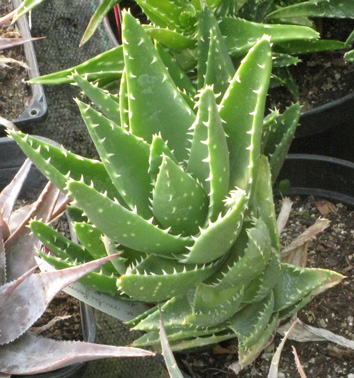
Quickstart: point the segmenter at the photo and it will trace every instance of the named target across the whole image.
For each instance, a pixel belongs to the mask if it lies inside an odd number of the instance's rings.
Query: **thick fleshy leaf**
[[[213,288],[207,287],[203,285],[198,285],[195,293],[194,300],[192,304],[193,308],[193,313],[186,316],[186,323],[197,326],[211,327],[216,326],[225,322],[237,312],[240,308],[243,300],[244,288],[243,286],[233,287],[220,291],[218,291]]]
[[[8,283],[0,287],[0,330],[1,328],[0,341],[1,345],[6,344],[16,339],[28,329],[43,313],[52,299],[58,292],[71,283],[74,282],[86,274],[96,269],[113,257],[109,257],[91,262],[81,266],[61,271],[33,274],[35,267],[14,281]]]
[[[223,94],[227,88],[235,72],[235,68],[230,57],[223,37],[220,31],[217,19],[211,10],[207,7],[202,10],[199,16],[198,31],[198,48],[197,85],[199,89],[203,88],[206,85],[213,85],[215,94]]]
[[[162,163],[164,156],[167,156],[177,164],[178,163],[173,154],[170,150],[167,145],[161,137],[160,135],[154,135],[150,148],[149,166],[149,171],[151,178],[152,183],[155,183],[158,174],[160,170],[160,167]]]
[[[195,9],[190,3],[183,0],[166,0],[162,2],[159,0],[136,0],[136,1],[150,20],[154,24],[161,27],[167,27],[172,30],[184,31],[189,28],[193,26],[195,22],[193,18],[188,18],[188,14],[192,12],[191,16],[195,13]],[[186,24],[181,24],[184,20]],[[185,17],[182,16],[187,16],[187,20]]]
[[[241,342],[239,345],[239,363],[241,367],[243,367],[249,364],[256,359],[263,350],[271,341],[278,323],[278,314],[276,313],[271,317],[267,326],[263,332],[260,335],[258,339],[250,348],[245,347]]]
[[[340,41],[336,40],[301,40],[297,41],[291,41],[277,44],[277,51],[289,54],[296,55],[313,53],[320,52],[338,50],[344,49],[348,47],[345,42]]]
[[[218,332],[222,332],[227,330],[226,323],[225,326],[219,328],[215,327],[211,327],[207,329],[200,328],[196,329],[195,327],[189,329],[185,327],[178,327],[178,326],[167,329],[166,333],[170,342],[174,342],[187,339],[199,337],[211,336]],[[132,346],[137,347],[153,346],[153,350],[158,350],[159,344],[160,344],[159,331],[153,330],[154,331],[149,331],[139,338],[133,342]],[[236,335],[233,336],[236,337]]]
[[[225,122],[224,126],[225,131],[228,136],[227,140],[230,154],[230,186],[232,190],[236,186],[245,190],[252,186],[257,172],[261,141],[265,102],[271,73],[272,57],[268,38],[262,38],[249,52],[236,73],[232,81],[221,102],[222,107],[220,111],[220,116]]]
[[[72,364],[104,358],[123,357],[141,357],[154,356],[154,353],[149,351],[131,347],[121,347],[90,343],[82,342],[67,342],[52,340],[37,336],[28,332],[20,338],[9,345],[0,346],[0,371],[5,374],[11,374],[22,375],[42,373],[58,369]]]
[[[219,114],[214,94],[212,88],[207,88],[201,92],[196,122],[192,125],[193,133],[192,145],[187,166],[187,170],[191,175],[199,180],[205,189],[209,197],[209,212],[208,217],[211,221],[215,221],[224,208],[224,201],[228,193],[229,183],[229,157],[227,143],[225,134]]]
[[[66,184],[69,178],[77,180],[83,179],[88,184],[94,183],[96,189],[107,193],[110,198],[118,198],[122,204],[125,201],[121,198],[114,185],[103,164],[97,160],[90,159],[71,153],[63,148],[56,147],[46,142],[22,133],[21,132],[9,131],[10,134],[16,141],[23,151],[34,163],[39,170],[58,188],[65,193],[67,192]]]
[[[144,25],[144,29],[149,36],[170,49],[177,50],[181,50],[195,47],[195,40],[190,37],[169,29],[163,28],[157,28],[150,25]]]
[[[316,31],[308,27],[293,25],[283,25],[256,23],[237,18],[226,17],[221,20],[219,25],[222,33],[225,37],[225,42],[231,55],[236,57],[245,55],[249,49],[257,43],[257,41],[265,35],[269,35],[270,42],[275,43],[285,42],[295,40],[318,39],[319,35]]]
[[[300,104],[296,103],[285,110],[285,111],[279,118],[276,124],[276,128],[271,131],[266,147],[266,154],[269,150],[270,157],[269,161],[271,169],[272,181],[274,184],[282,167],[287,155],[297,127],[299,123],[300,113],[301,111]]]
[[[88,273],[83,277],[77,280],[79,284],[80,283],[98,292],[107,294],[112,297],[121,297],[117,291],[116,284],[117,276],[113,274],[107,274],[101,267],[101,270]],[[59,271],[72,268],[78,266],[82,266],[75,262],[74,262],[69,259],[63,259],[59,257],[39,251],[39,254],[42,260],[50,265]],[[93,261],[99,261],[98,259]]]
[[[107,253],[105,245],[103,241],[103,235],[101,231],[91,224],[83,222],[75,222],[73,225],[76,235],[80,242],[85,248],[90,255],[95,259],[101,258],[107,256]],[[120,257],[119,255],[111,261],[106,263],[102,268],[108,272],[108,274],[116,274],[117,272],[114,266],[114,261]]]
[[[78,74],[74,74],[73,79],[77,84],[82,89],[84,93],[94,104],[103,114],[116,124],[120,126],[120,112],[119,101],[117,97],[107,91],[100,88],[96,85],[94,85]]]
[[[129,106],[128,91],[126,77],[126,70],[124,69],[121,76],[119,92],[120,112],[120,123],[121,127],[127,131],[129,131],[130,120],[129,115]]]
[[[117,283],[118,287],[121,291],[137,300],[151,302],[164,301],[174,296],[182,294],[192,288],[197,284],[201,282],[214,273],[217,267],[216,263],[200,265],[185,265],[172,260],[160,257],[150,256],[136,266],[129,268],[125,274],[121,276]]]
[[[56,202],[59,195],[59,190],[50,183],[48,183],[38,198],[32,206],[30,211],[16,230],[11,233],[10,237],[6,240],[5,244],[7,271],[7,280],[14,280],[36,265],[35,261],[36,249],[40,247],[41,243],[31,232],[28,226],[30,219],[36,218],[41,219],[45,222],[49,222],[52,218]]]
[[[143,28],[130,14],[125,13],[123,17],[123,43],[125,64],[127,73],[126,78],[129,98],[130,128],[131,132],[150,143],[153,135],[161,133],[162,138],[166,141],[178,160],[183,161],[187,156],[187,140],[186,133],[195,119],[195,115],[183,98],[170,76],[163,62]]]
[[[223,341],[231,339],[236,337],[235,333],[228,330],[218,333],[216,332],[211,334],[207,334],[206,336],[191,338],[182,340],[175,342],[171,342],[171,347],[172,351],[177,351],[190,350],[194,349],[199,350],[204,347],[210,347],[217,344],[221,343]]]
[[[229,321],[229,326],[237,335],[240,344],[241,344],[246,348],[248,348],[255,344],[268,325],[273,312],[274,304],[274,296],[272,291],[269,295],[262,300],[260,302],[248,305],[236,313]]]
[[[150,148],[148,144],[134,135],[126,131],[101,114],[91,107],[77,100],[78,105],[89,132],[103,163],[115,186],[126,204],[132,209],[136,206],[138,214],[147,219],[152,218],[149,199],[152,188],[150,183],[149,166],[149,152]]]
[[[352,50],[348,51],[348,52],[344,54],[344,58],[345,58],[347,62],[349,62],[353,63],[354,61],[354,50]]]
[[[102,53],[76,66],[60,71],[31,79],[30,82],[40,84],[60,84],[73,82],[72,74],[77,73],[80,75],[85,75],[86,80],[93,81],[99,79],[104,80],[108,83],[115,80],[119,80],[122,74],[124,66],[123,51],[123,46],[119,46]]]
[[[87,252],[83,246],[75,243],[63,235],[46,224],[40,221],[36,220],[32,220],[29,225],[32,232],[52,253],[63,259],[69,259],[73,262],[80,264],[93,260],[92,256]],[[108,255],[103,255],[101,257],[105,257]]]
[[[329,270],[321,269],[303,268],[287,264],[282,264],[281,274],[277,286],[273,289],[275,298],[274,311],[279,311],[291,306],[310,294],[314,296],[331,287],[339,283],[344,277],[343,275]]]
[[[246,303],[255,303],[263,299],[277,284],[278,280],[280,276],[281,270],[280,258],[278,253],[272,253],[270,257],[267,265],[263,272],[258,276],[249,284],[245,290],[243,300]]]
[[[180,166],[173,162],[168,156],[163,157],[159,173],[157,177],[153,192],[152,207],[154,216],[164,228],[171,228],[171,233],[177,234],[190,235],[196,234],[199,228],[205,221],[208,210],[208,200],[207,195],[203,187],[188,174],[184,172]]]
[[[234,243],[241,230],[244,216],[244,212],[247,205],[247,198],[245,192],[239,189],[238,191],[232,192],[229,201],[230,206],[225,215],[220,217],[214,222],[209,221],[206,227],[200,229],[200,234],[194,237],[194,246],[188,247],[189,253],[184,256],[183,262],[189,264],[201,264],[210,262],[218,259],[226,254]]]
[[[158,43],[155,45],[157,50],[171,77],[179,90],[186,93],[192,97],[196,94],[196,90],[194,86],[186,73],[182,69],[178,64],[175,58],[171,54],[167,48]]]
[[[277,227],[277,222],[276,218],[274,201],[273,196],[272,179],[271,172],[268,160],[265,156],[262,156],[260,160],[259,166],[259,170],[257,178],[257,184],[255,190],[255,198],[257,202],[258,211],[259,211],[262,218],[268,228],[269,233],[271,240],[271,244],[274,249],[278,252],[280,252],[280,244]]]
[[[89,40],[93,35],[110,10],[122,0],[102,0],[90,20],[80,42],[80,46],[81,46]]]
[[[265,224],[261,219],[257,219],[254,226],[245,225],[235,243],[232,247],[228,257],[215,275],[209,279],[208,284],[219,290],[241,285],[247,285],[261,273],[267,265],[271,252],[271,246],[269,233]],[[248,269],[251,265],[252,269]]]
[[[159,254],[164,254],[169,255],[173,253],[184,253],[186,246],[191,244],[191,240],[169,234],[167,231],[157,227],[151,222],[140,217],[135,211],[131,211],[125,208],[115,201],[111,200],[106,196],[98,192],[93,188],[88,186],[81,182],[77,182],[73,181],[68,184],[70,194],[84,211],[91,221],[103,232],[110,238],[116,242],[138,251]]]
[[[317,0],[315,1],[311,0],[306,2],[302,2],[298,4],[291,5],[287,7],[281,8],[269,14],[266,18],[287,18],[300,17],[304,16],[309,17],[320,17],[345,18],[349,18],[353,17],[354,11],[354,3],[350,0]]]
[[[186,316],[192,312],[192,307],[189,293],[195,294],[195,289],[183,293],[183,295],[176,296],[168,300],[163,304],[161,308],[164,319],[164,326],[167,331],[172,330],[189,332],[190,331],[195,331],[195,328],[186,322]],[[135,324],[134,329],[139,330],[147,331],[152,330],[159,330],[159,312],[156,308],[148,312],[145,317],[141,319]]]
[[[23,16],[30,11],[43,2],[45,0],[23,0],[20,5],[15,11],[16,11],[14,16],[13,18],[13,22],[16,22],[19,18]]]

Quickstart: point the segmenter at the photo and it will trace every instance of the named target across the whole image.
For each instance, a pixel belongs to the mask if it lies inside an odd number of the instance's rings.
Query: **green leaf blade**
[[[149,145],[134,135],[129,133],[102,115],[91,107],[77,100],[80,111],[93,141],[97,149],[109,175],[113,183],[130,209],[137,208],[137,212],[146,219],[151,218],[152,214],[149,199],[152,188],[150,183],[149,166]]]
[[[194,180],[191,176],[184,172],[180,166],[173,162],[169,157],[165,156],[163,159],[153,192],[152,207],[154,216],[166,228],[171,227],[171,232],[175,234],[192,235],[198,232],[200,226],[204,223],[207,216],[208,208],[208,198],[202,186]]]
[[[190,239],[174,236],[159,228],[148,221],[140,217],[135,211],[131,211],[123,207],[116,201],[112,201],[105,195],[100,193],[93,188],[88,186],[81,182],[72,181],[68,185],[70,195],[74,198],[77,203],[85,212],[91,221],[103,232],[111,239],[118,243],[138,251],[157,254],[162,254],[182,253],[190,243]]]
[[[220,116],[225,121],[224,128],[228,137],[227,141],[230,154],[230,185],[231,189],[237,187],[249,191],[256,176],[260,153],[265,102],[269,84],[272,64],[272,59],[269,41],[267,38],[263,38],[252,48],[237,71],[230,85],[221,102]]]
[[[213,261],[223,256],[228,252],[235,241],[241,229],[245,208],[247,204],[247,198],[244,191],[239,190],[231,194],[233,195],[230,201],[232,201],[230,208],[224,216],[220,216],[214,223],[210,222],[206,228],[202,229],[199,235],[194,238],[194,243],[192,247],[188,247],[189,252],[182,261],[187,264],[200,263],[205,263]]]
[[[186,135],[189,128],[195,120],[195,115],[182,97],[150,40],[141,25],[129,14],[125,13],[124,17],[123,40],[125,63],[127,72],[126,76],[129,99],[130,125],[131,132],[150,143],[153,135],[161,133],[162,138],[168,142],[168,146],[172,150],[179,161],[185,160],[187,156],[187,139]]]

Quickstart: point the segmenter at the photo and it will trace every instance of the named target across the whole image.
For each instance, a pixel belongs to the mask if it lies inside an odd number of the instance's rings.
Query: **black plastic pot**
[[[347,160],[354,162],[354,150],[353,146],[354,134],[354,92],[339,99],[313,109],[302,114],[299,121],[300,125],[297,130],[295,138],[290,149],[290,153],[304,153],[324,155]]]
[[[286,195],[311,195],[354,206],[354,163],[344,160],[325,156],[306,154],[289,154],[283,166],[278,178],[278,182],[285,179],[290,180],[290,188]]]
[[[0,189],[7,185],[12,179],[26,158],[22,151],[15,142],[9,138],[0,138],[0,150],[1,154],[0,165]],[[94,342],[96,337],[96,325],[93,308],[80,301],[81,319],[84,341],[90,342]],[[86,363],[78,363],[51,372],[27,376],[20,376],[23,377],[32,378],[36,377],[41,378],[77,378],[81,377],[86,367]],[[33,166],[29,175],[25,182],[26,198],[28,193],[30,198],[37,196],[45,185],[48,180]],[[12,377],[21,377],[15,375]]]
[[[19,126],[22,126],[29,122],[33,122],[38,121],[46,115],[47,111],[47,104],[44,92],[43,86],[38,84],[30,84],[30,86],[32,97],[29,104],[21,115],[16,119],[11,121]],[[29,73],[29,79],[39,76],[38,66],[34,47],[32,42],[24,43],[24,51],[27,63],[30,68]],[[26,16],[24,16],[17,21],[18,28],[23,38],[30,38],[31,36],[30,30]],[[22,0],[12,0],[14,8],[18,7]]]

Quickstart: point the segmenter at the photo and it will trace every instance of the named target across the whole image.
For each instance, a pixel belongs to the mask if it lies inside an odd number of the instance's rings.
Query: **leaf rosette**
[[[166,66],[165,51],[155,47],[146,31],[130,14],[124,13],[122,54],[124,65],[119,98],[103,90],[76,72],[70,77],[93,103],[87,104],[76,100],[88,130],[100,156],[100,161],[84,158],[19,132],[9,132],[24,151],[47,177],[72,200],[70,210],[81,245],[65,240],[47,226],[37,221],[31,222],[31,228],[38,238],[54,252],[55,256],[42,254],[42,258],[58,268],[80,264],[119,251],[120,255],[105,264],[99,272],[93,273],[82,283],[123,300],[160,303],[167,336],[173,350],[184,350],[211,344],[237,336],[240,344],[240,361],[243,366],[253,360],[264,347],[275,330],[279,319],[288,316],[325,288],[340,281],[342,276],[332,271],[290,267],[280,262],[280,251],[273,200],[272,185],[284,160],[298,122],[300,108],[297,103],[289,108],[279,118],[275,112],[264,118],[265,103],[271,75],[272,57],[270,36],[260,36],[235,71],[216,24],[205,46],[206,63],[201,78],[203,84],[194,97],[187,89],[195,84],[185,75],[181,83]],[[156,307],[128,323],[133,327],[148,332],[134,343],[138,346],[159,345],[160,315]],[[217,70],[215,65],[216,56],[229,69]]]

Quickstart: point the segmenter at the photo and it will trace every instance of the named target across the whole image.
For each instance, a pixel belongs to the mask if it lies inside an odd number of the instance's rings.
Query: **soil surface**
[[[285,87],[278,87],[270,90],[268,98],[268,107],[272,108],[276,107],[282,111],[294,102],[299,101],[302,106],[302,112],[338,99],[353,92],[354,90],[354,63],[347,63],[344,58],[344,53],[348,50],[338,50],[319,53],[301,55],[297,57],[302,61],[295,66],[288,67],[299,89],[299,98],[294,98]],[[321,39],[332,39],[341,41],[345,41],[354,29],[354,20],[348,19],[323,19],[318,26],[318,30],[321,35]]]
[[[80,303],[76,298],[72,297],[64,292],[60,292],[53,300],[45,312],[32,328],[33,333],[38,331],[41,336],[57,340],[66,340],[70,341],[79,340],[83,341],[83,336],[80,311]]]
[[[0,62],[0,117],[10,120],[18,118],[29,104],[32,96],[30,86],[24,81],[28,80],[28,70],[16,63],[10,63],[3,67]],[[0,50],[0,58],[3,57],[10,58],[22,62],[26,62],[23,46],[16,47],[3,50]],[[21,37],[16,25],[11,25],[8,23],[1,27],[0,28],[0,37],[13,38]],[[11,0],[0,0],[0,17],[10,12],[13,8]]]
[[[308,267],[316,267],[334,270],[347,276],[344,282],[318,296],[298,313],[298,317],[305,323],[318,328],[323,328],[354,341],[354,243],[354,210],[340,203],[334,204],[321,199],[293,197],[293,209],[287,226],[282,235],[282,245],[287,245],[320,217],[328,218],[331,222],[330,227],[324,231],[310,244],[309,249]],[[284,347],[279,368],[279,378],[292,378],[299,377],[294,360],[292,346],[295,346],[303,367],[308,378],[354,378],[354,351],[328,342],[311,342],[301,343],[288,340]],[[237,340],[230,340],[215,347],[210,351],[178,356],[180,366],[193,378],[235,377],[235,373],[227,367],[237,360]],[[237,377],[267,377],[272,356],[276,346],[280,344],[281,337],[277,335],[274,342],[266,350],[254,363],[243,370]]]

